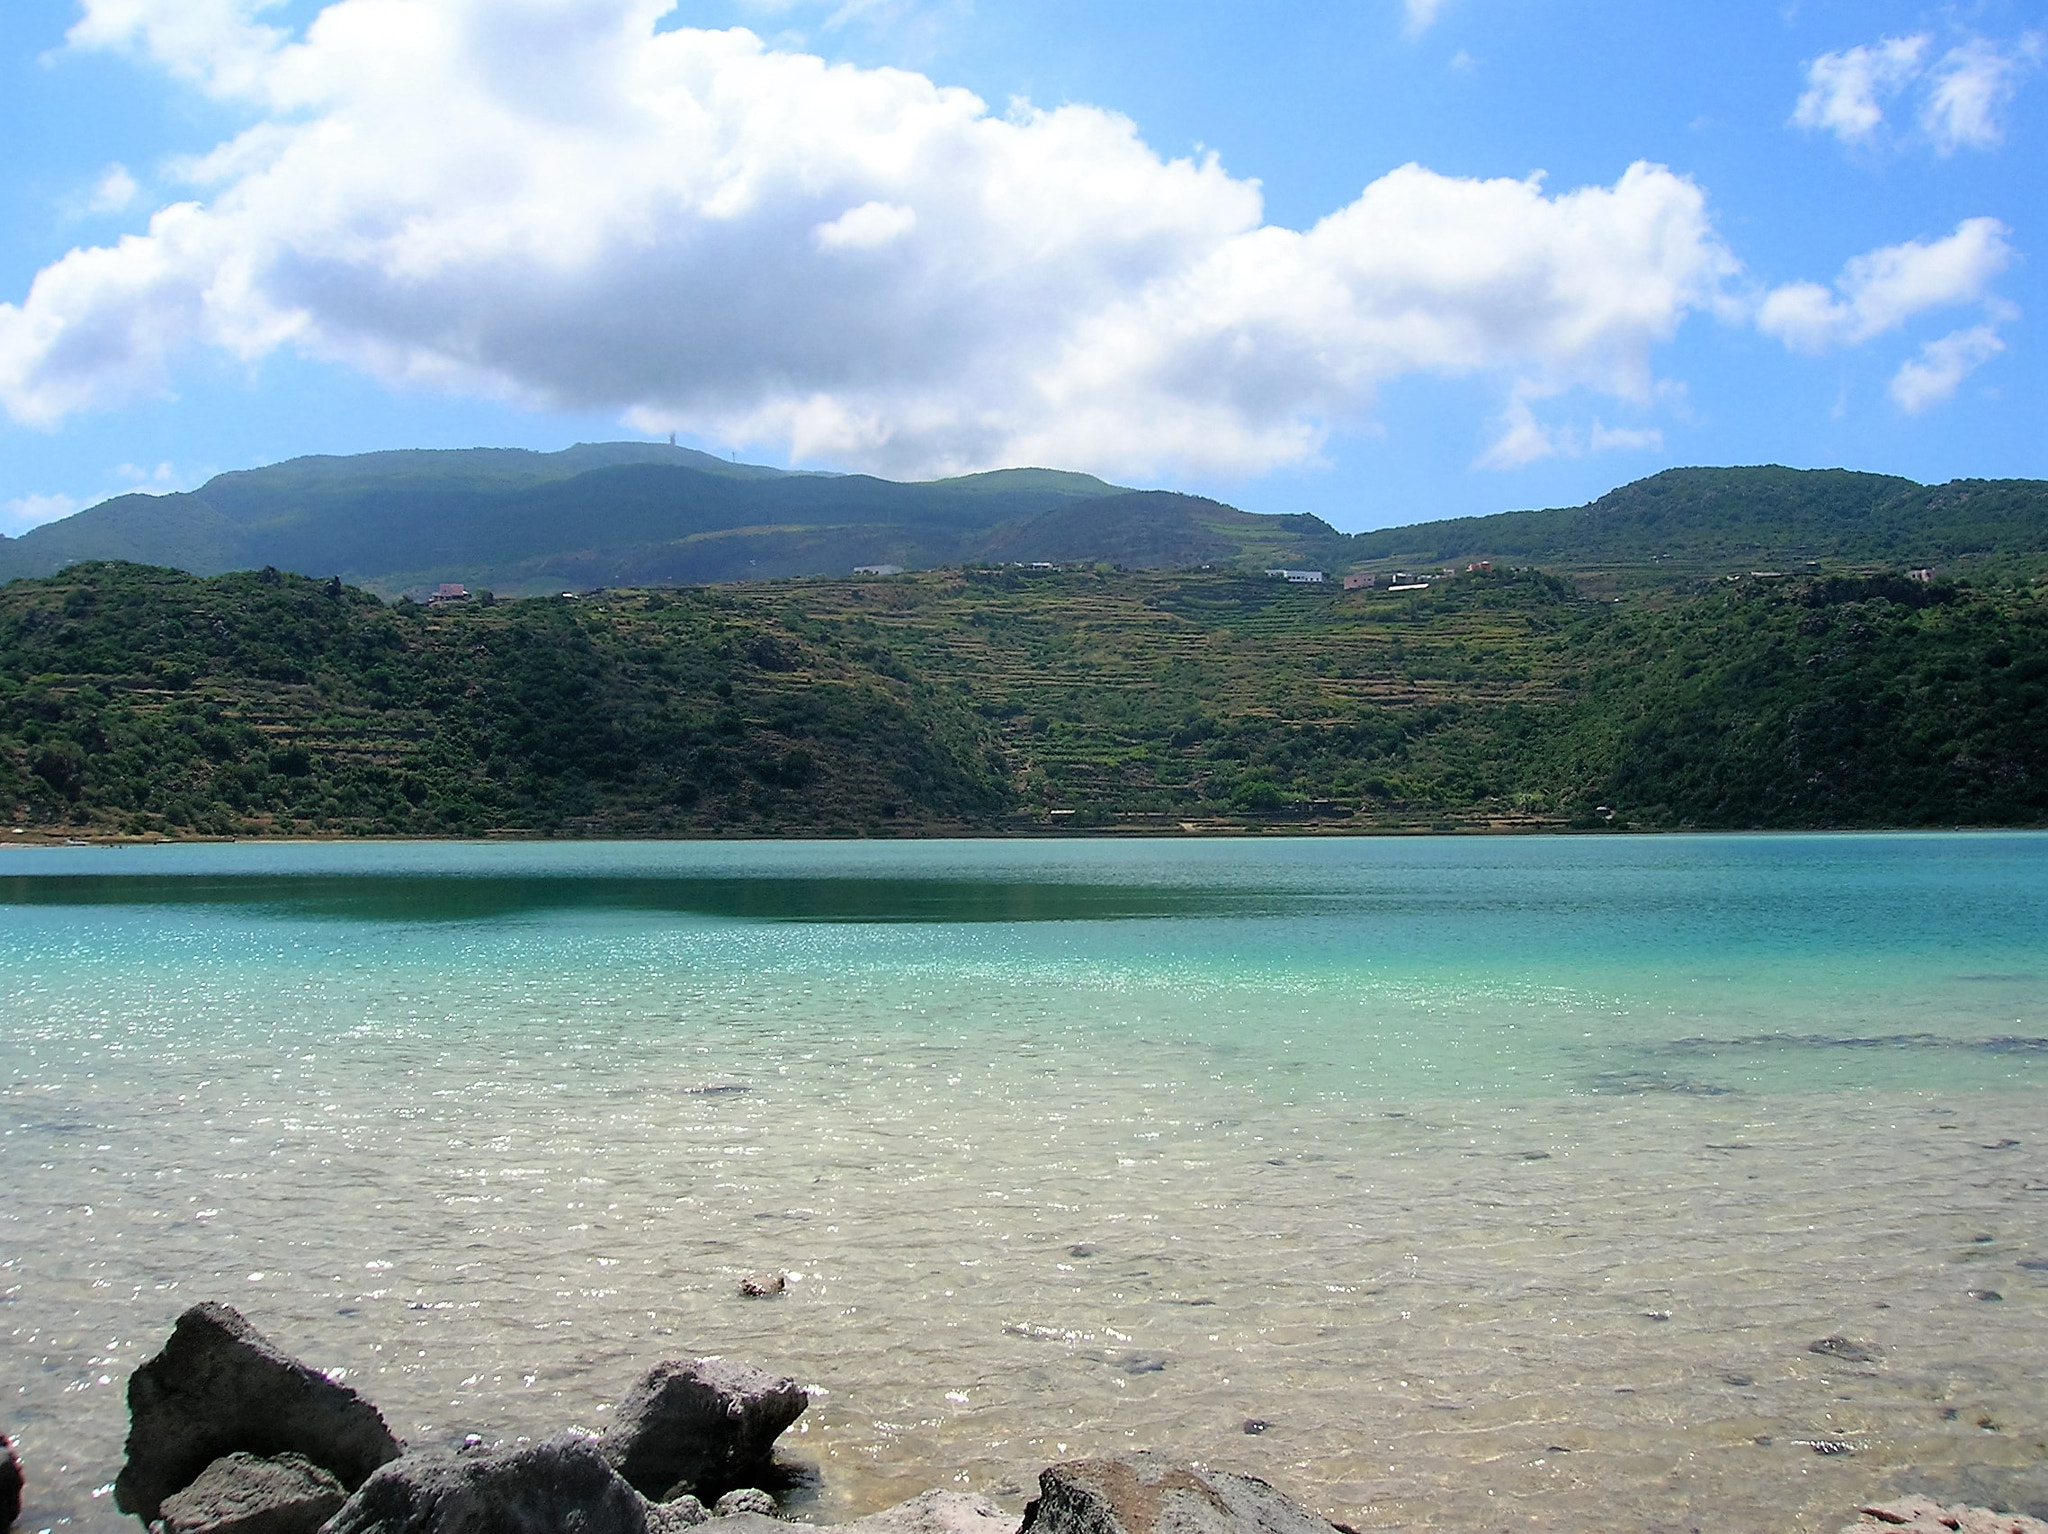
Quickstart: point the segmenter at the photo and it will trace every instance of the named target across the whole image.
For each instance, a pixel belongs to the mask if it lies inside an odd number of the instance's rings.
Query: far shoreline
[[[1108,827],[1072,831],[978,832],[962,828],[904,834],[837,833],[789,834],[734,832],[681,836],[615,832],[580,834],[514,831],[463,835],[307,835],[272,836],[73,834],[18,827],[12,836],[0,836],[0,854],[8,850],[100,849],[207,846],[367,846],[670,845],[1043,844],[1094,842],[1172,843],[1223,842],[1306,842],[1452,840],[1625,840],[1858,837],[2048,836],[2048,824],[1843,827],[1638,827],[1589,829],[1580,827],[1459,827],[1293,830],[1269,827],[1218,828],[1178,831]]]

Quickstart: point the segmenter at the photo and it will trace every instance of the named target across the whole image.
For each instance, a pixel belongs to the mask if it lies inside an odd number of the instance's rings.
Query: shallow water
[[[196,1299],[227,1299],[287,1348],[357,1384],[416,1443],[594,1428],[639,1369],[663,1356],[725,1353],[798,1375],[819,1392],[790,1440],[791,1506],[815,1520],[861,1513],[939,1483],[1019,1504],[1049,1460],[1147,1445],[1262,1475],[1355,1528],[1836,1528],[1869,1496],[1900,1489],[2048,1511],[2048,837],[1908,836],[1129,843],[247,846],[4,851],[0,889],[0,1428],[19,1437],[33,1482],[22,1528],[112,1527],[126,1376]],[[779,1268],[800,1276],[780,1298],[742,1299],[740,1276]],[[1875,1347],[1867,1365],[1808,1351],[1831,1334]]]

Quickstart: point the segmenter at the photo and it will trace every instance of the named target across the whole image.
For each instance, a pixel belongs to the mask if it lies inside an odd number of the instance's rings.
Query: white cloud
[[[1656,428],[1610,428],[1595,419],[1589,441],[1589,450],[1596,453],[1607,451],[1662,451],[1664,439],[1662,431]]]
[[[1499,434],[1475,461],[1474,468],[1496,471],[1508,471],[1522,468],[1569,450],[1569,439],[1538,421],[1529,398],[1518,395],[1511,399],[1499,420]]]
[[[255,21],[261,11],[274,8],[281,0],[82,0],[83,14],[67,35],[73,46],[107,48],[148,57],[180,77],[220,94],[243,94],[259,87],[262,75],[286,37],[282,32]]]
[[[122,164],[114,163],[108,166],[94,185],[84,204],[85,210],[95,215],[110,215],[120,213],[131,207],[141,193],[141,186]]]
[[[114,162],[107,165],[89,185],[82,187],[60,200],[59,212],[66,221],[75,221],[108,217],[128,211],[142,198],[143,188],[123,164]]]
[[[2020,77],[2040,59],[2042,39],[2030,33],[2017,47],[2009,51],[1975,38],[1951,50],[1931,75],[1920,117],[1921,125],[1940,153],[1949,154],[1962,147],[1990,150],[2004,140],[1998,113],[2014,97]]]
[[[848,211],[835,220],[816,226],[815,235],[821,248],[871,250],[893,243],[916,227],[917,217],[914,209],[877,201],[870,201]]]
[[[2006,349],[1992,325],[1979,325],[1950,334],[1924,345],[1918,358],[1905,363],[1891,381],[1889,392],[1894,402],[1908,414],[1917,414],[1952,397],[1964,379],[1981,365]]]
[[[1406,27],[1411,35],[1424,31],[1432,24],[1449,0],[1403,0]]]
[[[1799,126],[1833,132],[1847,143],[1867,139],[1884,122],[1883,99],[1897,93],[1921,71],[1923,57],[1932,39],[1924,33],[1821,55],[1808,66],[1808,87],[1797,102],[1792,121]]]
[[[1473,464],[1475,468],[1497,471],[1515,470],[1552,457],[1578,457],[1612,451],[1657,451],[1663,447],[1663,433],[1656,428],[1610,428],[1596,417],[1586,434],[1570,424],[1547,425],[1538,419],[1534,409],[1535,391],[1518,391],[1497,420],[1498,434]]]
[[[1330,429],[1364,422],[1382,385],[1409,375],[1480,376],[1511,395],[1577,389],[1638,402],[1655,397],[1652,355],[1696,309],[1719,308],[1735,264],[1714,232],[1701,189],[1661,166],[1637,164],[1612,184],[1549,194],[1538,180],[1473,180],[1402,166],[1306,231],[1264,224],[1257,183],[1232,178],[1214,159],[1163,159],[1124,117],[1084,105],[992,115],[977,98],[907,71],[854,68],[768,47],[747,31],[654,30],[669,0],[334,0],[295,38],[261,25],[258,6],[226,0],[88,0],[79,43],[130,48],[255,110],[261,121],[190,167],[194,198],[157,210],[145,233],[55,261],[0,316],[0,402],[18,420],[41,423],[169,385],[183,353],[200,346],[251,359],[280,347],[350,364],[395,383],[470,391],[547,408],[616,410],[634,424],[892,474],[1044,461],[1116,474],[1249,473],[1314,457]]]
[[[62,494],[26,494],[0,503],[0,531],[10,536],[18,536],[32,528],[71,515],[82,508],[86,503],[74,497]]]
[[[122,493],[136,491],[158,494],[180,491],[190,488],[199,481],[182,473],[170,462],[161,462],[152,468],[130,463],[122,463],[113,470],[113,478],[119,482]]]
[[[1873,251],[1848,262],[1832,290],[1812,282],[1791,283],[1772,290],[1763,301],[1756,320],[1760,329],[1796,350],[1814,352],[1862,342],[1895,329],[1926,310],[1986,300],[1991,281],[2009,265],[2013,254],[2008,238],[2010,231],[1996,219],[1982,217],[1965,220],[1951,236],[1932,242],[1913,241]]]
[[[2004,140],[2000,111],[2011,101],[2023,76],[2039,63],[2045,46],[2042,34],[2028,33],[2010,47],[1970,36],[1929,64],[1932,36],[1922,33],[1822,55],[1808,65],[1808,87],[1798,100],[1791,120],[1797,126],[1833,133],[1846,144],[1871,144],[1885,124],[1888,102],[1914,88],[1921,95],[1917,122],[1924,141],[1945,157],[1962,148],[1991,149]]]

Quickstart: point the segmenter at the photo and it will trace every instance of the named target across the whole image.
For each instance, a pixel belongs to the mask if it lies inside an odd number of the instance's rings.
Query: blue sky
[[[741,0],[670,7],[653,0],[9,0],[0,31],[0,532],[13,532],[126,488],[165,489],[301,453],[665,435],[757,461],[918,476],[1031,461],[1212,494],[1257,511],[1313,510],[1344,529],[1579,500],[1672,464],[1773,462],[1886,470],[1919,479],[2048,475],[2048,375],[2041,338],[2048,233],[2048,1],[1667,4],[1652,0],[1349,0],[1265,8],[1191,0]]]

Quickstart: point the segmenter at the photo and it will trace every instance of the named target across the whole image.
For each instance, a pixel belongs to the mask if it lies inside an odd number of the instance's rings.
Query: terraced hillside
[[[1417,591],[1345,591],[1230,574],[994,569],[423,607],[273,572],[205,578],[134,566],[92,565],[0,588],[0,814],[24,833],[756,835],[1137,831],[1829,827],[2048,824],[2048,584],[1970,588],[1887,576],[1736,583],[1614,602],[1537,572],[1476,571]]]
[[[1229,574],[1003,570],[730,590],[733,601],[781,605],[813,629],[896,657],[998,725],[1023,818],[1048,823],[1170,827],[1244,822],[1401,827],[1436,824],[1537,825],[1557,820],[1552,795],[1526,790],[1514,758],[1534,721],[1560,702],[1569,625],[1584,607],[1564,585],[1536,575],[1487,574],[1396,597]]]

